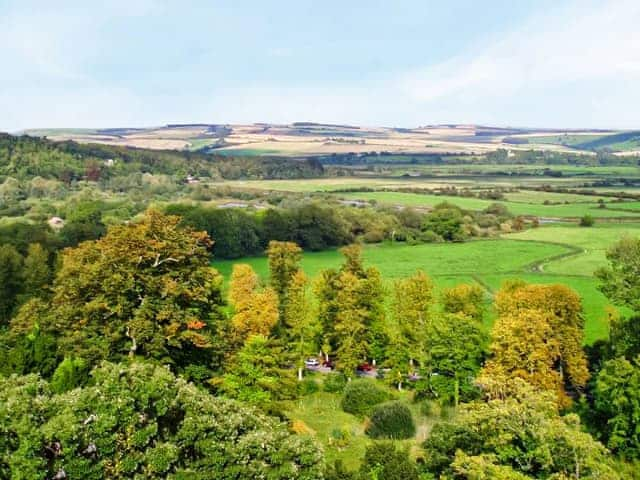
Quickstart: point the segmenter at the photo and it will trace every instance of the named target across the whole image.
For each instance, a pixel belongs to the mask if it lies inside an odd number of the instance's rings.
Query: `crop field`
[[[640,217],[640,212],[635,212],[631,209],[625,210],[627,203],[616,203],[605,208],[599,208],[598,203],[574,203],[554,205],[546,205],[538,203],[529,203],[505,201],[496,201],[454,196],[446,196],[396,192],[350,192],[338,194],[340,198],[356,200],[374,201],[385,204],[418,207],[432,207],[445,201],[468,210],[482,210],[495,203],[503,203],[514,215],[528,215],[552,218],[578,218],[588,214],[597,218],[611,218]],[[637,202],[628,202],[633,206]]]

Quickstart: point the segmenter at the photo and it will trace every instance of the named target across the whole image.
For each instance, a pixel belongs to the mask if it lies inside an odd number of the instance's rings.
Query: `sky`
[[[69,1],[0,0],[0,131],[16,131],[28,128],[79,128],[156,126],[171,123],[235,123],[312,121],[377,126],[411,127],[444,123],[470,123],[500,126],[576,128],[640,128],[640,0],[405,0],[387,1],[365,0],[149,0]]]

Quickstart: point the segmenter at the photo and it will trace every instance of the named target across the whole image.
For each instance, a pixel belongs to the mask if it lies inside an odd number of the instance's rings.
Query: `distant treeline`
[[[630,165],[638,165],[638,159],[634,157],[617,156],[601,150],[595,155],[590,154],[532,150],[516,150],[498,149],[495,151],[484,154],[437,153],[415,153],[407,154],[382,151],[339,153],[315,157],[324,165],[387,165],[391,164],[432,165],[494,164],[517,164],[595,166]]]
[[[317,177],[323,175],[323,168],[320,162],[314,159],[299,160],[281,157],[237,157],[205,154],[186,151],[162,150],[153,150],[97,144],[80,144],[72,141],[56,142],[34,137],[0,134],[0,179],[11,177],[21,180],[29,179],[37,176],[49,179],[53,179],[68,183],[79,180],[97,181],[137,173],[161,174],[186,177],[188,175],[218,179],[280,179]]]

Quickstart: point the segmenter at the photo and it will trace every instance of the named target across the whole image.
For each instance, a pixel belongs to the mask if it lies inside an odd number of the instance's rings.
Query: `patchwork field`
[[[621,218],[636,217],[640,219],[640,212],[635,212],[631,210],[637,202],[621,203],[609,203],[606,208],[599,208],[598,202],[584,203],[583,199],[578,203],[574,203],[551,205],[546,205],[539,203],[525,203],[521,201],[496,201],[473,198],[460,197],[397,192],[388,192],[352,192],[335,194],[344,199],[371,201],[398,206],[425,207],[432,207],[445,201],[469,210],[482,210],[495,203],[503,203],[514,215],[529,215],[550,218],[578,218],[588,214],[596,218]],[[628,204],[631,208],[626,210]]]

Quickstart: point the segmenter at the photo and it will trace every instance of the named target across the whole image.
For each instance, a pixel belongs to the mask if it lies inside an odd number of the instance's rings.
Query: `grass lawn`
[[[339,458],[349,470],[356,470],[359,466],[368,445],[376,441],[368,438],[365,433],[366,420],[344,412],[341,408],[341,394],[320,391],[291,401],[283,402],[283,407],[288,416],[293,422],[297,430],[302,430],[304,435],[312,436],[323,445],[328,465],[333,463]],[[411,410],[416,424],[416,436],[412,439],[393,441],[414,453],[420,450],[420,446],[433,426],[440,419],[436,411],[428,417],[421,414],[419,404],[411,403],[411,394],[407,391],[399,392],[389,389],[395,399],[407,404]]]
[[[374,200],[380,203],[419,207],[430,207],[446,201],[467,210],[482,210],[494,203],[503,203],[514,215],[529,215],[554,218],[578,218],[588,214],[596,218],[609,218],[636,217],[640,219],[640,211],[635,212],[631,210],[614,210],[610,208],[600,209],[597,203],[575,203],[555,205],[547,205],[517,202],[503,201],[496,202],[489,200],[452,196],[445,196],[411,193],[389,192],[351,192],[337,194],[341,198],[363,200]],[[624,208],[625,203],[616,204],[616,208]]]

